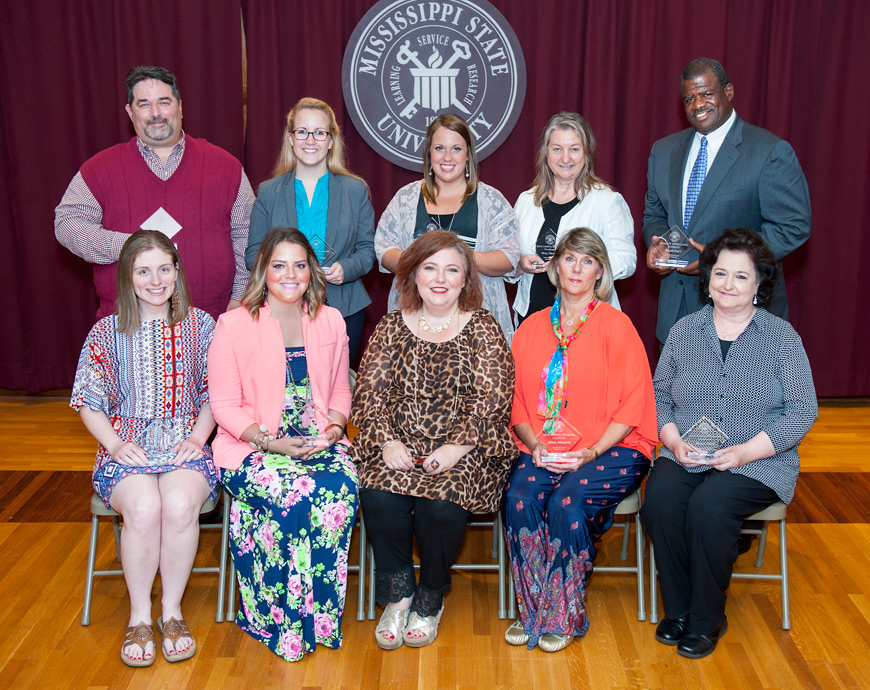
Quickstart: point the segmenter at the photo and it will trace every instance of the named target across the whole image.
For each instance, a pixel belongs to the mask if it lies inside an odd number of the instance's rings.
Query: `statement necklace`
[[[420,308],[418,318],[418,326],[420,330],[428,332],[441,333],[449,328],[454,317],[458,313],[459,309],[458,304],[453,313],[445,320],[443,324],[437,325],[429,325],[428,323],[422,307]]]
[[[286,359],[286,366],[287,380],[292,393],[292,403],[297,413],[305,409],[309,404],[312,398],[310,376],[305,378],[305,388],[304,397],[299,397],[298,392],[299,384],[295,381],[289,359]]]

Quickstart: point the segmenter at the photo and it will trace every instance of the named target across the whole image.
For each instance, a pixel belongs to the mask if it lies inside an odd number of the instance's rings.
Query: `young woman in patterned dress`
[[[131,613],[120,659],[129,666],[151,666],[155,657],[150,592],[159,566],[162,586],[162,618],[157,621],[163,635],[162,651],[167,661],[180,661],[192,656],[197,648],[179,608],[197,549],[199,532],[198,511],[207,498],[216,496],[216,472],[206,442],[214,426],[209,404],[205,357],[215,328],[210,315],[192,307],[179,253],[167,237],[156,231],[137,231],[125,242],[118,259],[118,313],[100,320],[89,333],[80,357],[70,405],[79,412],[85,425],[99,443],[93,475],[93,486],[106,505],[123,515],[124,528],[121,532],[122,565],[130,598]]]
[[[362,509],[375,556],[377,601],[386,607],[376,630],[376,642],[382,649],[395,649],[403,644],[419,648],[434,641],[444,606],[444,595],[450,586],[450,570],[464,534],[469,513],[496,511],[505,478],[517,452],[507,427],[513,384],[513,362],[500,326],[489,312],[481,309],[481,288],[471,249],[456,234],[439,229],[423,234],[404,251],[396,269],[400,308],[384,316],[372,336],[362,362],[354,396],[353,420],[361,432],[354,441],[353,452],[360,465]],[[412,559],[412,542],[415,537],[420,551],[420,578],[417,584]]]
[[[213,413],[220,427],[213,446],[222,484],[234,497],[231,515],[231,548],[243,601],[236,620],[243,630],[289,662],[299,660],[319,643],[330,648],[341,647],[341,622],[346,593],[348,552],[357,506],[357,473],[348,455],[344,429],[351,405],[346,327],[339,311],[324,304],[326,278],[309,243],[298,229],[274,228],[263,239],[241,307],[220,316],[209,358]]]

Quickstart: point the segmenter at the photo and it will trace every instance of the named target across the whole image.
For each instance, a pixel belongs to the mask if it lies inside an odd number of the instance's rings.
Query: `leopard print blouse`
[[[362,361],[354,393],[352,419],[360,431],[351,447],[355,459],[359,464],[360,488],[373,488],[398,494],[451,501],[472,512],[491,512],[498,509],[508,472],[519,454],[508,427],[514,384],[514,361],[497,321],[488,311],[477,310],[459,334],[449,342],[433,343],[420,339],[407,328],[398,309],[382,318],[371,338]],[[445,443],[476,446],[452,468],[434,476],[417,469],[408,471],[388,469],[382,459],[381,444],[393,438],[403,442],[414,455],[426,456]]]

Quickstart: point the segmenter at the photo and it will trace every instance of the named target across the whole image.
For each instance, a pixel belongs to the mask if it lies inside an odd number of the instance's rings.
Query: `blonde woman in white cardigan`
[[[555,296],[555,288],[548,280],[546,270],[558,239],[568,230],[585,226],[600,236],[606,246],[615,279],[627,278],[634,273],[637,259],[632,216],[623,197],[594,174],[596,144],[592,130],[583,117],[577,113],[561,112],[551,118],[544,129],[536,161],[537,175],[532,188],[521,194],[515,205],[520,227],[521,261],[512,280],[519,282],[513,308],[519,321],[538,310],[552,306]],[[609,301],[618,309],[619,303],[615,289]]]

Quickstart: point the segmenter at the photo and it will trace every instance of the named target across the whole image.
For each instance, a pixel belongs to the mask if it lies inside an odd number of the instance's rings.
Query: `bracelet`
[[[591,447],[586,448],[594,453],[594,456],[593,461],[597,459],[598,458],[600,454],[599,453],[595,448]]]
[[[382,451],[383,451],[390,446],[398,442],[398,440],[396,439],[391,439],[381,444],[380,445]]]
[[[259,425],[259,430],[257,434],[249,444],[253,449],[262,452],[267,452],[268,443],[275,438],[275,435],[269,433],[267,427],[263,424]]]
[[[334,428],[338,428],[340,432],[340,436],[344,436],[344,427],[343,427],[337,423],[332,423],[326,427],[321,434],[325,434],[329,429]]]

